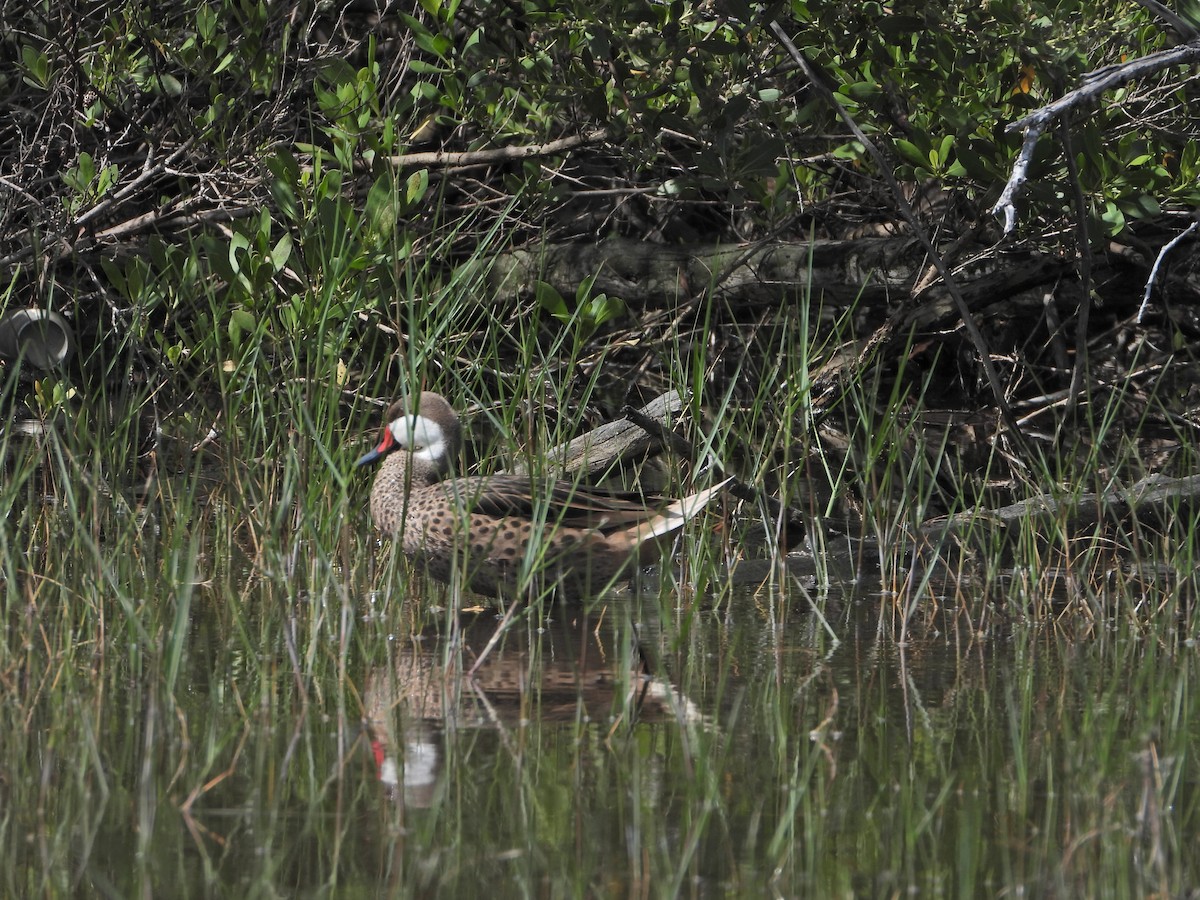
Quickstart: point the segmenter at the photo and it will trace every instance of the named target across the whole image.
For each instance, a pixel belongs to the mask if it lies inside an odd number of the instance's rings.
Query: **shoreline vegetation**
[[[1132,4],[1102,11],[1082,30],[1050,11],[1032,22],[1008,3],[872,16],[834,3],[716,15],[620,6],[624,30],[592,21],[587,9],[428,3],[411,12],[362,4],[333,19],[320,6],[283,11],[225,0],[162,8],[8,10],[13,28],[0,47],[11,63],[6,216],[0,217],[0,254],[10,271],[5,309],[34,305],[67,315],[80,348],[70,366],[44,377],[25,371],[10,403],[16,418],[67,415],[114,394],[143,420],[139,457],[155,459],[163,422],[192,442],[266,424],[254,401],[287,380],[338,391],[342,428],[362,422],[355,393],[387,402],[399,385],[437,388],[458,400],[504,406],[514,443],[531,450],[539,425],[515,420],[515,403],[564,419],[565,440],[669,390],[687,390],[697,423],[741,432],[738,475],[765,495],[833,521],[896,516],[874,482],[914,504],[913,520],[1131,485],[1150,475],[1184,479],[1196,468],[1195,237],[1186,213],[1200,201],[1200,142],[1186,110],[1193,26]]]

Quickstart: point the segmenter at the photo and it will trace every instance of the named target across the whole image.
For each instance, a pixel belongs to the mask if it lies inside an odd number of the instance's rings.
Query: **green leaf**
[[[450,73],[452,70],[444,66],[437,65],[421,60],[411,60],[407,66],[408,70],[418,74],[425,74],[444,75]],[[479,73],[485,77],[486,73]]]
[[[236,309],[231,312],[231,321],[245,331],[252,331],[256,326],[256,319],[251,313],[243,309]]]
[[[582,306],[586,301],[590,295],[599,273],[596,273],[583,278],[577,288],[575,298],[577,306]]]
[[[619,298],[609,296],[601,294],[591,300],[587,308],[587,316],[591,321],[593,328],[597,328],[612,320],[616,319],[624,315],[626,311],[626,304]]]
[[[857,160],[862,158],[865,153],[865,147],[859,141],[851,141],[835,148],[832,152],[833,158],[852,160]]]
[[[122,269],[115,261],[101,257],[100,262],[101,267],[109,283],[125,298],[132,301],[136,299],[130,296],[128,292],[128,284]]]
[[[231,341],[235,347],[240,346],[244,334],[252,333],[256,326],[256,319],[252,314],[242,308],[231,311],[227,329]]]
[[[273,267],[276,272],[282,271],[286,266],[292,254],[293,248],[293,240],[290,234],[285,232],[273,247],[270,254]]]
[[[116,165],[109,165],[100,171],[97,181],[95,191],[96,197],[102,197],[107,194],[111,186],[117,182],[118,178],[118,169]]]
[[[428,189],[429,173],[427,169],[420,169],[409,176],[406,182],[405,207],[410,208],[424,197]]]
[[[206,43],[211,41],[216,31],[216,22],[217,16],[215,11],[210,5],[203,5],[198,8],[196,13],[197,33]]]
[[[37,88],[47,88],[50,81],[50,68],[49,57],[30,46],[22,46],[22,60],[27,74],[22,79],[25,83]]]
[[[774,176],[778,170],[778,159],[788,156],[788,149],[782,139],[773,138],[754,142],[736,160],[737,173],[743,178]]]
[[[366,203],[366,220],[370,228],[377,233],[382,234],[390,233],[394,227],[398,218],[398,212],[395,199],[395,187],[392,175],[389,170],[379,177],[368,191]]]
[[[914,166],[924,166],[929,162],[928,155],[913,143],[904,139],[896,139],[894,145],[897,151],[904,160]]]
[[[995,146],[982,141],[976,141],[969,145],[961,144],[957,147],[956,154],[957,160],[955,165],[964,169],[966,175],[978,181],[986,183],[994,180],[994,168],[988,163],[995,158],[996,150]],[[982,150],[988,151],[985,159]]]
[[[241,256],[242,252],[248,252],[250,247],[250,241],[245,235],[239,232],[235,232],[230,238],[228,250],[228,261],[231,271],[236,274],[241,272],[242,268]]]
[[[413,34],[417,46],[429,53],[433,54],[439,58],[448,61],[453,45],[449,39],[443,36],[426,31],[420,34]]]
[[[938,155],[943,165],[949,158],[954,145],[954,136],[949,134],[944,136],[938,148]]]
[[[867,100],[872,98],[879,94],[880,90],[878,83],[874,82],[863,81],[843,86],[840,91],[847,96],[856,100]]]
[[[1156,198],[1147,194],[1138,194],[1123,198],[1119,202],[1119,207],[1127,218],[1140,219],[1153,219],[1161,214],[1161,206]]]
[[[272,195],[281,214],[286,218],[294,222],[299,219],[299,206],[295,192],[291,184],[286,180],[278,177],[272,180],[270,187]]]
[[[535,288],[535,295],[536,301],[540,307],[548,312],[556,319],[563,322],[569,322],[570,315],[564,299],[558,291],[546,282],[539,280]]]
[[[80,186],[85,187],[91,184],[96,176],[96,172],[94,160],[90,153],[85,151],[80,153],[77,170]]]
[[[1101,215],[1101,220],[1107,226],[1108,236],[1114,236],[1121,232],[1125,227],[1126,223],[1125,216],[1113,201],[1106,201],[1104,209]]]

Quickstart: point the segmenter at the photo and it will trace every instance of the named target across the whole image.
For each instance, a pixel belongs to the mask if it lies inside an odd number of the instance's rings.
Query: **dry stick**
[[[1061,499],[1048,493],[1001,508],[988,510],[969,510],[925,523],[919,528],[922,535],[940,540],[953,536],[968,535],[983,522],[989,534],[1015,532],[1032,524],[1036,527],[1062,527],[1072,534],[1106,520],[1145,519],[1151,516],[1170,517],[1173,509],[1184,505],[1190,510],[1200,506],[1200,476],[1170,477],[1152,474],[1127,487],[1116,485],[1100,493],[1087,493]]]
[[[772,21],[769,26],[776,37],[800,67],[811,86],[838,114],[875,161],[881,176],[891,191],[900,212],[927,253],[953,300],[965,329],[979,356],[980,362],[1001,415],[1018,447],[1031,459],[1032,452],[1004,394],[1004,389],[991,359],[990,350],[952,273],[917,219],[892,173],[887,159],[844,108],[807,59],[797,48],[777,21]]]
[[[992,211],[995,215],[1003,215],[1005,235],[1015,230],[1017,212],[1014,201],[1024,184],[1036,145],[1049,122],[1081,105],[1095,100],[1109,88],[1172,66],[1200,60],[1200,41],[1190,27],[1179,28],[1182,22],[1154,0],[1138,0],[1141,4],[1170,22],[1191,40],[1187,43],[1125,64],[1101,68],[1084,77],[1082,85],[1032,114],[1007,126],[1006,131],[1025,130],[1025,139],[1008,181]],[[1084,201],[1066,124],[1060,127],[1067,163],[1075,190],[1077,226],[1082,257],[1080,271],[1083,294],[1077,323],[1076,358],[1069,394],[1068,412],[1077,406],[1087,360],[1087,331],[1090,308],[1090,277],[1091,261],[1084,221]],[[1147,300],[1154,275],[1153,270],[1146,294]],[[1147,304],[1144,299],[1139,321]]]
[[[154,146],[148,149],[141,173],[130,182],[82,213],[70,224],[77,227],[82,227],[92,220],[133,196],[145,187],[150,186],[155,179],[167,173],[169,167],[175,164],[178,159],[190,151],[197,142],[211,134],[211,129],[199,135],[193,136],[178,147],[163,161],[156,164],[154,160]]]
[[[96,233],[85,232],[72,239],[63,236],[57,241],[53,252],[47,251],[45,262],[56,262],[63,258],[86,250],[101,242],[125,237],[152,228],[161,229],[170,226],[174,232],[191,226],[223,221],[231,221],[259,214],[258,207],[216,208],[190,213],[200,202],[198,198],[190,198],[175,206],[164,206],[122,221]],[[0,257],[0,269],[19,262],[33,255],[37,249],[32,245],[27,245],[4,257]],[[25,230],[13,240],[18,240],[28,237],[30,232]]]
[[[631,418],[628,423],[622,420],[607,422],[564,444],[551,448],[541,455],[542,460],[573,474],[596,477],[608,470],[616,463],[645,457],[652,449],[653,440],[657,433],[636,426]],[[660,423],[671,420],[683,410],[684,399],[679,392],[673,390],[660,395],[637,412],[640,417]],[[530,471],[527,465],[519,463],[508,470],[515,474],[529,475]]]
[[[389,162],[397,168],[416,166],[453,166],[491,164],[525,159],[530,157],[556,154],[591,144],[604,142],[609,136],[609,129],[599,129],[580,135],[574,135],[542,144],[528,145],[517,145],[473,151],[455,152],[433,151],[396,155],[388,158]]]

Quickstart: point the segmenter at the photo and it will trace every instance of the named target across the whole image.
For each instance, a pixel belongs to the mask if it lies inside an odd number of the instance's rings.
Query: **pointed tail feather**
[[[644,523],[634,530],[634,544],[639,544],[675,531],[700,512],[714,496],[726,487],[734,479],[728,478],[697,493],[673,502],[658,515]]]

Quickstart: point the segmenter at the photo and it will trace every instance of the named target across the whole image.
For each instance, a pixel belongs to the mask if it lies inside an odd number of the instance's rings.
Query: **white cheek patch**
[[[409,415],[393,421],[389,427],[395,440],[403,447],[413,451],[414,457],[436,462],[445,456],[446,449],[444,431],[435,421],[419,415]]]

